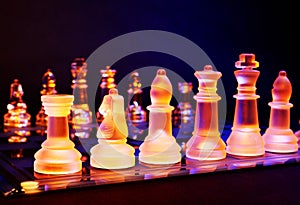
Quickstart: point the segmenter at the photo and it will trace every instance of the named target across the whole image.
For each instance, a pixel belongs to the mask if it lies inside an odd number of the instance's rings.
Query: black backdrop
[[[261,97],[258,101],[260,123],[267,126],[270,108],[267,104],[271,101],[271,93],[272,85],[280,70],[286,70],[293,87],[293,94],[290,102],[294,104],[291,114],[291,126],[298,130],[298,120],[300,112],[300,85],[297,74],[298,51],[296,47],[299,43],[298,39],[299,33],[296,32],[298,15],[295,4],[288,1],[284,1],[265,3],[258,1],[223,1],[219,0],[203,1],[161,1],[157,0],[147,1],[101,1],[91,0],[85,1],[73,0],[71,1],[19,1],[1,2],[0,15],[1,30],[0,35],[1,56],[0,65],[0,115],[4,116],[9,98],[9,86],[13,79],[17,78],[21,81],[25,93],[24,100],[28,106],[28,111],[34,119],[36,114],[40,108],[40,101],[41,77],[47,68],[51,68],[57,78],[57,89],[59,93],[71,93],[70,84],[71,80],[70,69],[70,61],[76,57],[87,57],[100,46],[109,40],[120,35],[135,31],[152,29],[172,32],[188,38],[204,50],[219,71],[223,73],[222,80],[225,88],[227,99],[227,114],[228,122],[232,122],[235,100],[232,96],[236,93],[237,84],[233,73],[235,69],[234,64],[241,52],[255,53],[260,65],[261,73],[257,83],[257,92]],[[125,74],[133,69],[148,65],[159,65],[180,73],[188,66],[173,57],[157,53],[140,53],[121,60],[112,66],[119,71],[117,82]],[[196,70],[203,68],[192,68]],[[1,116],[1,126],[3,121]]]

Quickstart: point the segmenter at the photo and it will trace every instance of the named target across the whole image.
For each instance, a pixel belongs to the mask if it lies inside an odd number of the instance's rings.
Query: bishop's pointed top
[[[277,78],[276,79],[273,84],[272,94],[273,100],[273,102],[289,102],[292,92],[292,87],[290,82],[288,78],[287,79],[287,75],[286,71],[280,71]]]
[[[172,97],[172,85],[169,79],[166,74],[166,70],[161,68],[157,70],[157,73],[153,81],[152,81],[150,94],[152,105],[169,105],[170,102]]]

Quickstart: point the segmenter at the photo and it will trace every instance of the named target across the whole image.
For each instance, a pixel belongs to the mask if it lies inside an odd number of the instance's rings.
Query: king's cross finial
[[[235,67],[238,68],[245,69],[243,68],[250,69],[251,69],[259,67],[259,62],[257,61],[255,61],[255,55],[250,53],[244,53],[239,55],[239,62],[238,60],[235,64]]]

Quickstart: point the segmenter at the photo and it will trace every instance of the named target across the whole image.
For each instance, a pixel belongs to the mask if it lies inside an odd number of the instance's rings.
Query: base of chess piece
[[[297,143],[298,139],[291,129],[279,130],[274,129],[270,129],[268,128],[263,136],[264,138],[265,146],[265,150],[269,152],[280,153],[290,153],[297,152],[298,150],[298,145]]]
[[[194,136],[188,141],[187,145],[188,149],[187,148],[186,154],[188,158],[206,161],[207,160],[220,160],[226,158],[226,152],[225,150],[226,146],[223,140],[219,137],[219,133],[215,133],[211,135],[213,136]]]
[[[151,105],[146,108],[150,111],[150,127],[149,132],[144,141],[139,148],[140,150],[139,157],[139,161],[148,164],[171,164],[180,162],[182,157],[180,152],[181,148],[176,141],[175,137],[172,136],[171,127],[171,112],[174,108],[171,106],[167,106]]]
[[[240,130],[236,129],[232,130],[232,134],[231,132],[230,138],[228,138],[227,143],[226,152],[231,155],[246,156],[260,156],[264,155],[265,152],[263,139],[260,133],[260,129],[258,129],[254,130],[249,128],[249,130],[248,131],[244,129]]]
[[[139,161],[144,164],[156,164],[158,165],[175,164],[181,161],[181,155],[179,154],[175,154],[174,155],[173,150],[165,150],[164,152],[158,153],[153,153],[156,151],[151,149],[148,155],[146,155],[143,153],[139,155]],[[144,146],[146,145],[144,144],[143,144]],[[165,145],[168,146],[170,145]]]
[[[135,164],[134,148],[127,144],[126,145],[126,140],[109,140],[105,139],[107,140],[98,140],[99,142],[100,143],[91,148],[90,153],[91,151],[91,155],[90,162],[91,166],[96,168],[111,169],[122,169],[130,167],[133,167]]]
[[[58,150],[44,149],[40,149],[35,155],[36,161],[35,159],[34,166],[34,171],[38,173],[49,174],[68,174],[75,173],[81,170],[82,166],[82,163],[78,158],[82,157],[76,152],[72,150]]]

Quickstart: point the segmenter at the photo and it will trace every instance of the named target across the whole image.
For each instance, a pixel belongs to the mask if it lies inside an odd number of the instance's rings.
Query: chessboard
[[[230,172],[234,170],[247,169],[280,165],[295,164],[300,162],[300,152],[284,154],[266,153],[262,156],[254,157],[240,157],[227,155],[225,159],[213,161],[205,161],[193,160],[186,157],[184,151],[181,152],[182,156],[180,163],[168,165],[147,165],[139,162],[138,158],[139,148],[142,141],[138,140],[128,139],[127,143],[135,148],[136,162],[134,167],[117,170],[99,169],[90,166],[90,154],[87,146],[95,144],[97,140],[96,135],[86,139],[80,139],[74,135],[72,139],[75,145],[82,155],[82,170],[77,173],[61,175],[51,175],[35,173],[33,168],[34,160],[34,155],[40,148],[42,143],[46,138],[46,134],[42,135],[36,133],[36,128],[30,129],[31,135],[25,143],[9,143],[8,140],[12,133],[1,133],[0,138],[0,190],[3,196],[8,197],[25,196],[31,194],[45,193],[57,190],[62,190],[101,186],[103,185],[124,183],[136,181],[142,181],[163,178],[178,177],[192,175],[199,175],[207,173],[226,172]],[[232,126],[229,124],[224,127],[221,137],[225,142],[231,131]],[[177,128],[173,128],[173,133],[176,138],[183,142],[191,136],[179,136],[181,131]],[[38,186],[25,188],[21,186],[21,182],[35,182]],[[73,130],[70,130],[71,135]]]

